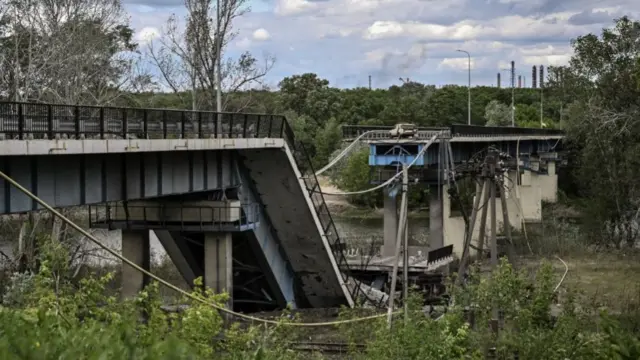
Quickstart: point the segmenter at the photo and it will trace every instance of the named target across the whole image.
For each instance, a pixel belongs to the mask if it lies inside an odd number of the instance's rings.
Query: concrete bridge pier
[[[137,265],[146,270],[150,270],[150,255],[149,230],[123,230],[121,238],[122,240],[122,255]],[[143,274],[128,264],[123,263],[122,274],[122,282],[121,297],[124,299],[130,299],[135,297],[149,282],[149,277]]]
[[[392,188],[388,190],[385,190],[384,199],[384,208],[383,231],[384,241],[381,253],[382,257],[394,256],[395,252],[395,245],[398,228],[398,216],[397,194],[398,192],[396,188]]]
[[[432,185],[429,188],[429,195],[430,199],[429,208],[429,245],[430,249],[436,249],[444,246],[444,224],[443,201],[443,197],[446,196],[445,190],[446,190],[444,186]]]
[[[204,236],[204,285],[212,290],[216,295],[224,292],[229,295],[228,305],[232,304],[233,285],[232,256],[232,233],[228,232],[206,232]]]

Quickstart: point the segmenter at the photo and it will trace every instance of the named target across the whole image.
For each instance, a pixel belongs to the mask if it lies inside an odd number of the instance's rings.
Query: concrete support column
[[[432,185],[429,189],[430,198],[429,209],[430,220],[429,223],[429,245],[432,250],[444,246],[443,227],[444,216],[443,209],[443,197],[445,195],[443,186],[442,191],[440,195],[438,185]]]
[[[382,256],[394,256],[395,252],[395,245],[398,228],[398,210],[396,192],[392,192],[390,193],[385,193],[384,200],[384,228],[383,232],[384,236],[384,243],[382,249]]]
[[[541,192],[542,200],[553,203],[557,202],[558,180],[558,176],[556,172],[556,164],[554,160],[550,160],[546,162],[547,174],[536,174],[533,178],[533,183],[532,185],[540,187]]]
[[[230,299],[229,304],[231,304],[233,286],[232,257],[232,233],[217,233],[211,232],[204,235],[204,285],[212,290],[216,293],[228,292]]]
[[[121,238],[122,255],[137,265],[146,270],[150,270],[150,257],[149,234],[148,230],[139,231],[123,230]],[[130,299],[136,296],[149,282],[149,278],[128,264],[123,263],[122,272],[122,286],[121,295],[123,299]]]

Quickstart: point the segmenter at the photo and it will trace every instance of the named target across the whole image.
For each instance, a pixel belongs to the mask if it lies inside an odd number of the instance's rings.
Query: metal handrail
[[[129,225],[136,222],[165,224],[172,223],[183,225],[216,226],[220,226],[229,224],[241,226],[257,223],[260,219],[260,204],[256,203],[243,204],[230,206],[200,205],[202,206],[159,203],[151,203],[142,205],[119,202],[93,205],[89,205],[89,218],[90,226],[109,224],[113,222],[124,222]],[[236,210],[236,215],[230,212]]]
[[[296,164],[304,176],[305,185],[313,203],[313,209],[320,220],[324,233],[330,243],[332,251],[340,269],[344,269],[347,265],[341,240],[322,194],[314,189],[320,188],[309,156],[303,145],[297,142],[289,124],[284,116],[276,115],[247,114],[224,112],[179,110],[173,109],[152,109],[117,107],[106,107],[15,102],[0,102],[0,135],[11,138],[24,139],[53,139],[59,137],[66,137],[78,139],[95,138],[101,139],[110,138],[159,138],[163,139],[182,138],[232,137],[249,138],[284,138],[293,153]],[[348,271],[341,273],[345,282],[349,281]],[[218,129],[218,114],[222,115],[222,127]],[[134,209],[133,205],[129,205],[129,209]],[[107,210],[110,205],[103,205]],[[357,292],[358,286],[353,291]]]
[[[435,132],[447,131],[454,137],[485,137],[508,136],[531,136],[554,137],[560,137],[565,135],[564,130],[554,129],[528,128],[516,127],[482,126],[476,125],[454,124],[447,127],[418,127],[418,136],[423,135],[429,137]],[[394,126],[375,126],[353,125],[341,125],[343,140],[353,140],[363,133],[374,130],[391,130]],[[379,139],[392,138],[391,134],[380,132],[373,134],[369,134],[365,140],[372,139]]]
[[[87,138],[161,138],[165,139],[178,138],[200,138],[217,137],[240,138],[281,138],[285,117],[278,115],[235,113],[221,112],[222,124],[218,130],[217,112],[167,109],[122,108],[12,102],[0,102],[0,133],[19,139],[31,138],[36,139],[66,137],[78,139]]]
[[[293,153],[296,164],[303,176],[302,178],[313,203],[313,208],[320,222],[324,232],[322,235],[326,237],[330,244],[331,248],[344,282],[347,283],[352,279],[356,283],[351,292],[351,297],[355,300],[360,289],[358,282],[355,278],[351,279],[349,267],[345,254],[345,247],[341,240],[334,222],[322,193],[320,190],[320,185],[316,175],[310,158],[303,144],[296,141],[294,133],[288,122],[285,121],[283,136]],[[322,210],[326,210],[326,217],[322,215]],[[318,204],[316,206],[316,200],[318,200]],[[332,242],[330,236],[334,238]]]

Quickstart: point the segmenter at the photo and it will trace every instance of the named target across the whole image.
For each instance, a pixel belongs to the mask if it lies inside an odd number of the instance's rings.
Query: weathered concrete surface
[[[128,230],[122,232],[122,255],[144,269],[149,271],[151,258],[150,256],[149,231],[132,231]],[[129,299],[134,297],[148,284],[148,277],[131,266],[123,262],[122,275],[122,285],[121,296],[125,299]]]
[[[244,138],[220,139],[106,139],[70,140],[0,140],[0,156],[34,155],[94,154],[152,152],[179,151],[216,150],[267,148],[282,148],[285,140],[277,138]]]
[[[239,151],[244,165],[248,170],[263,204],[294,271],[297,275],[310,306],[315,307],[330,307],[350,304],[351,299],[338,269],[315,212],[309,207],[313,205],[289,150],[286,146],[282,149],[265,149],[246,151]]]

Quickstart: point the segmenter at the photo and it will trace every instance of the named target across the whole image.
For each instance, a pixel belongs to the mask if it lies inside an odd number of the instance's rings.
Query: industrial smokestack
[[[497,76],[497,87],[500,88],[501,88],[501,75],[498,71]]]
[[[511,83],[511,87],[514,88],[515,86],[515,62],[513,61],[511,61],[511,77],[510,81]]]
[[[518,75],[518,88],[522,88],[522,76],[520,75]]]
[[[540,65],[539,72],[540,73],[539,80],[539,84],[540,88],[543,88],[544,86],[544,66],[542,65]]]
[[[532,88],[536,88],[537,86],[537,67],[534,65],[532,68]]]

